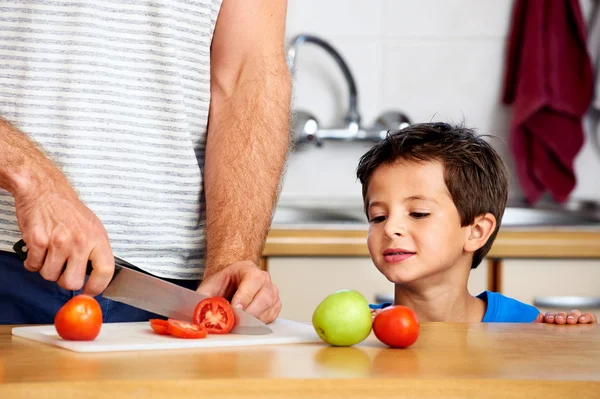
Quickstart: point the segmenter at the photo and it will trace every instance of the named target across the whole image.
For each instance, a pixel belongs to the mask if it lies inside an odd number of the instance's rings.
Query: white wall
[[[347,61],[356,81],[359,95],[359,108],[365,125],[370,126],[377,115],[385,110],[398,110],[407,114],[413,122],[435,120],[463,122],[479,132],[499,136],[494,144],[512,170],[513,164],[508,152],[507,140],[511,109],[500,104],[504,64],[505,46],[512,6],[512,0],[289,0],[287,27],[287,41],[298,33],[311,33],[331,43]],[[355,178],[357,161],[369,146],[365,143],[326,142],[324,147],[299,148],[291,155],[280,203],[302,199],[321,198],[326,201],[346,199],[360,204],[360,187]],[[334,61],[321,48],[307,43],[297,53],[294,95],[294,108],[307,110],[314,114],[324,127],[338,124],[347,107],[347,89],[341,73]],[[594,178],[600,167],[600,157],[586,145],[576,163],[579,183],[573,197],[600,198],[600,179]],[[518,183],[513,178],[511,195],[519,195]],[[591,0],[582,0],[584,12],[588,13]]]

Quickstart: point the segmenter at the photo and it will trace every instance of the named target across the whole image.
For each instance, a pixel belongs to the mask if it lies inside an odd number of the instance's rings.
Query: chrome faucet
[[[298,110],[293,111],[294,127],[293,131],[295,143],[314,142],[319,146],[323,145],[323,140],[348,140],[379,141],[385,138],[388,131],[400,129],[411,124],[407,116],[397,111],[387,111],[379,116],[372,127],[366,129],[362,127],[360,114],[358,110],[358,94],[355,82],[351,72],[347,64],[341,56],[329,43],[318,37],[306,34],[300,34],[291,40],[287,53],[289,66],[293,74],[295,67],[295,61],[299,47],[304,43],[312,43],[319,46],[332,56],[341,70],[348,86],[349,98],[348,109],[341,126],[324,129],[320,127],[316,118],[309,112]]]

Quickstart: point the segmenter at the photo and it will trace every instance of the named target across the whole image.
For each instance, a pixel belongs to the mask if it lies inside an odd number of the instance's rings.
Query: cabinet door
[[[338,290],[345,289],[353,289],[363,294],[369,303],[375,303],[379,301],[393,301],[394,287],[376,268],[368,257],[269,257],[267,266],[273,282],[279,289],[283,307],[280,316],[289,319],[302,322],[311,321],[313,311],[326,296]],[[487,264],[485,260],[477,269],[472,270],[468,287],[471,294],[476,295],[487,288]]]
[[[278,287],[283,307],[280,316],[294,321],[305,322],[311,321],[313,312],[320,302],[328,295],[338,290],[345,289],[353,289],[363,294],[369,303],[375,303],[375,296],[380,293],[393,295],[393,285],[377,270],[368,257],[269,257],[268,262],[268,270],[274,284]]]
[[[502,264],[501,277],[501,292],[505,295],[537,307],[541,312],[552,311],[563,311],[575,308],[595,313],[600,317],[600,261],[590,260],[504,260]],[[580,303],[590,303],[590,307],[583,308]]]

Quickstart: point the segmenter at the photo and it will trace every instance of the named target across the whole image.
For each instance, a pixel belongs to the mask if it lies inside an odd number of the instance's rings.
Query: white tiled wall
[[[371,125],[378,114],[386,110],[398,110],[407,114],[413,122],[436,120],[462,122],[482,133],[493,134],[501,138],[492,142],[513,169],[506,142],[511,109],[500,104],[506,39],[512,7],[512,0],[288,0],[287,40],[300,33],[310,33],[326,40],[336,48],[347,62],[355,78],[359,96],[359,110],[366,126]],[[326,142],[324,147],[299,148],[291,155],[281,199],[282,203],[300,197],[347,198],[360,202],[360,188],[355,178],[356,163],[368,147],[366,143]],[[347,89],[341,73],[334,61],[320,47],[306,43],[297,53],[293,108],[311,111],[323,127],[339,124],[347,108]],[[600,157],[587,146],[578,159],[576,167],[580,183],[572,196],[600,198],[600,181],[594,177],[600,167]],[[584,15],[589,13],[591,0],[582,0]],[[517,183],[513,180],[511,188],[513,195],[520,195]]]

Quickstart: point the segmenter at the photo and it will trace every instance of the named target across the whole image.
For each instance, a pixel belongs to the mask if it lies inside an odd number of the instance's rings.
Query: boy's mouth
[[[386,249],[383,254],[384,256],[391,255],[411,254],[415,254],[415,252],[399,248],[393,248],[391,249]]]
[[[415,252],[399,248],[392,248],[384,251],[383,255],[384,259],[387,263],[398,263],[403,261],[411,257]]]

